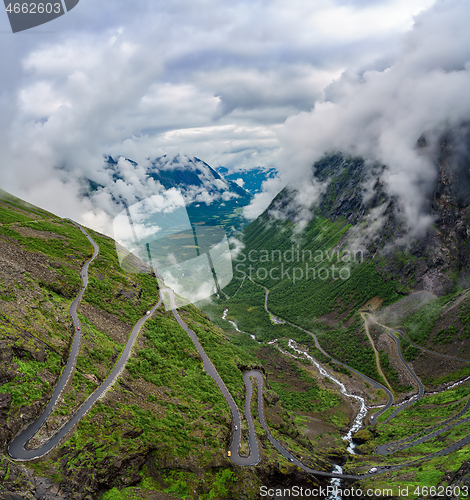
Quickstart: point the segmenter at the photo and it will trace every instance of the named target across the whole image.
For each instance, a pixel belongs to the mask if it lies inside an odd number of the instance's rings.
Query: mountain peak
[[[247,223],[240,210],[251,202],[252,195],[232,180],[224,178],[207,163],[198,158],[179,154],[173,157],[166,155],[140,163],[124,157],[117,157],[105,156],[105,165],[104,172],[108,179],[106,184],[95,184],[89,180],[89,193],[96,194],[106,193],[113,199],[115,206],[112,213],[122,210],[122,203],[129,205],[170,189],[178,189],[186,200],[187,207],[195,221],[211,225],[223,225],[230,234],[234,229],[239,230]]]

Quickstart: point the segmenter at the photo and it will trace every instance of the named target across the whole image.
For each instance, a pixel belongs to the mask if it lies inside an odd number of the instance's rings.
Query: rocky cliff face
[[[418,142],[417,147],[425,154],[433,158],[438,173],[433,190],[429,193],[425,209],[435,222],[419,235],[410,236],[398,198],[388,195],[383,182],[383,176],[387,169],[384,165],[366,165],[363,159],[347,157],[341,154],[325,157],[314,165],[314,178],[325,186],[319,202],[313,210],[312,216],[320,215],[333,221],[341,220],[353,226],[344,244],[365,248],[365,254],[381,264],[377,268],[384,278],[394,280],[401,285],[401,293],[407,293],[412,290],[426,290],[439,295],[446,294],[456,286],[467,287],[470,280],[470,156],[468,150],[470,136],[467,127],[455,134],[447,133],[441,140],[437,153],[429,151],[424,137]],[[274,200],[263,216],[267,222],[280,213],[294,222],[299,212],[294,192],[286,188]]]
[[[465,490],[470,491],[470,462],[465,462],[458,471],[452,474],[448,474],[442,479],[444,480],[442,484],[445,487],[450,489],[447,490],[453,493],[448,496],[448,500],[459,500],[464,496],[458,493],[461,492],[465,492]]]

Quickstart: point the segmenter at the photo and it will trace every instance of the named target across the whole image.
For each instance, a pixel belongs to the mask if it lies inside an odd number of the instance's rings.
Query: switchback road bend
[[[222,393],[230,409],[232,416],[232,441],[229,448],[232,462],[242,466],[255,465],[261,460],[251,409],[251,403],[253,392],[252,379],[257,380],[258,392],[257,411],[259,420],[271,444],[289,461],[305,471],[320,476],[350,479],[361,479],[392,470],[413,465],[433,457],[445,455],[469,443],[470,435],[444,449],[410,463],[388,466],[378,466],[376,472],[359,475],[335,473],[315,470],[306,466],[286,449],[272,436],[266,421],[263,404],[263,376],[259,371],[251,370],[243,373],[246,390],[245,413],[248,426],[248,442],[250,450],[248,457],[244,457],[239,454],[241,439],[241,417],[238,407],[212,362],[203,349],[196,334],[183,322],[176,309],[174,292],[168,288],[161,289],[158,303],[136,323],[123,351],[114,368],[99,388],[95,390],[61,429],[40,447],[35,449],[27,449],[27,444],[42,426],[54,408],[62,392],[73,373],[81,342],[81,328],[76,311],[88,284],[88,267],[98,254],[98,246],[83,228],[78,226],[93,246],[93,255],[84,265],[81,274],[83,285],[78,295],[69,308],[75,331],[69,357],[62,373],[54,389],[50,400],[38,418],[18,434],[8,446],[8,452],[13,459],[21,461],[32,460],[44,456],[63,440],[86,414],[97,400],[104,395],[116,380],[124,368],[141,328],[163,301],[165,292],[169,295],[172,312],[176,320],[192,340],[203,361],[203,368],[213,379]],[[393,402],[393,396],[387,388],[354,369],[334,359],[322,349],[315,335],[293,324],[288,323],[312,336],[318,349],[336,363],[352,371],[375,387],[383,390],[388,396],[389,400],[387,404],[375,417],[387,410]],[[402,361],[418,384],[418,396],[422,397],[424,390],[419,380],[402,358],[399,339],[395,334],[403,335],[401,331],[391,332],[396,343]],[[384,454],[391,452],[389,448],[402,443],[395,443],[379,451]],[[430,438],[433,434],[434,429],[429,429],[427,434],[418,439]],[[266,288],[265,308],[267,312],[267,297],[269,292]],[[462,421],[456,422],[457,414],[453,419],[453,425],[458,425]],[[413,442],[409,437],[407,440],[410,446]],[[280,321],[287,321],[277,318]]]
[[[42,457],[59,444],[87,413],[98,399],[102,397],[115,381],[123,369],[131,353],[134,342],[142,326],[155,310],[160,306],[162,299],[150,310],[150,314],[142,317],[134,327],[126,345],[116,365],[100,387],[93,392],[66,424],[62,427],[46,442],[37,449],[26,449],[27,444],[42,426],[52,411],[68,381],[73,374],[75,365],[81,342],[81,329],[77,314],[77,308],[82,298],[88,284],[88,266],[96,258],[99,250],[98,246],[83,228],[79,226],[92,245],[94,250],[93,255],[85,264],[81,272],[83,285],[78,295],[71,305],[70,310],[75,329],[75,334],[67,363],[54,389],[50,400],[39,417],[17,435],[9,445],[7,451],[12,458],[19,461],[26,461]]]

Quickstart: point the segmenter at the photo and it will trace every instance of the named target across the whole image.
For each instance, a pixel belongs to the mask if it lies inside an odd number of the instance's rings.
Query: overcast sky
[[[11,34],[6,13],[0,15],[0,55],[1,59],[0,102],[1,187],[60,215],[73,217],[102,229],[100,219],[88,200],[79,200],[77,179],[84,174],[99,182],[103,154],[123,155],[139,161],[164,154],[197,156],[214,167],[221,165],[234,169],[268,166],[278,168],[281,180],[271,181],[248,212],[254,218],[286,182],[304,179],[312,162],[330,149],[357,147],[357,153],[402,165],[407,162],[415,167],[413,180],[391,177],[388,189],[402,192],[413,202],[416,189],[403,187],[403,183],[422,182],[426,168],[406,148],[398,154],[394,149],[405,140],[409,148],[420,128],[436,127],[465,113],[454,108],[466,87],[468,93],[469,30],[463,25],[470,17],[468,0],[266,0],[262,1],[188,0],[155,1],[81,0],[72,11],[47,24],[22,33]],[[409,217],[418,224],[420,206],[410,207]],[[438,103],[431,119],[428,106]],[[402,118],[413,111],[413,120]]]

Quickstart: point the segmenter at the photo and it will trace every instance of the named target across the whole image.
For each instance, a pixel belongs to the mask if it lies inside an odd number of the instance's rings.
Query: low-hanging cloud
[[[381,179],[388,193],[396,196],[411,234],[420,235],[433,220],[427,211],[428,200],[437,177],[436,152],[443,133],[457,128],[470,119],[470,31],[467,26],[470,15],[470,3],[463,0],[442,0],[415,18],[414,28],[403,37],[401,54],[388,67],[373,67],[345,71],[340,78],[325,88],[322,99],[316,102],[312,110],[288,118],[279,133],[282,148],[279,155],[279,169],[282,181],[290,183],[299,189],[299,199],[305,196],[307,187],[312,191],[312,164],[326,154],[340,151],[365,158],[368,165],[383,164],[387,166]],[[424,135],[428,144],[428,148],[417,148],[417,141]],[[256,204],[261,201],[261,195],[247,213],[254,213]],[[313,190],[312,197],[317,197],[321,192]]]
[[[143,166],[146,158],[183,154],[200,157],[214,167],[222,165],[228,168],[276,167],[275,155],[280,145],[276,133],[288,116],[310,110],[325,86],[348,66],[369,65],[372,60],[380,59],[382,66],[396,55],[398,34],[409,28],[411,14],[430,5],[434,0],[400,0],[368,2],[329,0],[277,0],[273,2],[258,2],[222,0],[197,3],[190,0],[142,2],[117,0],[94,3],[81,2],[70,15],[63,16],[48,25],[52,31],[38,36],[6,36],[1,39],[3,63],[0,85],[0,147],[2,151],[0,182],[3,188],[61,215],[72,217],[98,229],[105,230],[105,209],[112,202],[110,192],[100,192],[91,199],[83,197],[83,176],[103,185],[108,177],[101,167],[104,154],[130,157]],[[118,185],[120,195],[131,198],[134,180],[138,188],[143,180],[137,176]],[[262,202],[269,203],[269,195]]]

